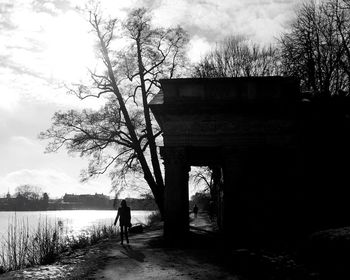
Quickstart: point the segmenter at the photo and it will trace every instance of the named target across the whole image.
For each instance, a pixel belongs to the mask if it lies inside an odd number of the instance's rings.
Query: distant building
[[[102,209],[100,208],[105,209],[111,208],[111,199],[107,196],[103,194],[101,194],[95,193],[94,195],[88,194],[65,194],[63,197],[63,203],[65,204],[69,204],[75,208]]]

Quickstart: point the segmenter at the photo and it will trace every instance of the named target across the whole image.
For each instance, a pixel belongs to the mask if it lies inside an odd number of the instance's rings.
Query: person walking
[[[123,244],[124,235],[125,233],[125,238],[127,242],[127,244],[129,244],[128,233],[128,227],[131,227],[131,213],[130,209],[127,205],[126,201],[122,199],[121,203],[121,207],[118,208],[118,212],[114,222],[114,225],[115,227],[119,218],[120,231],[121,239],[121,244]]]
[[[194,217],[195,218],[197,218],[198,210],[198,206],[195,204],[193,209]]]

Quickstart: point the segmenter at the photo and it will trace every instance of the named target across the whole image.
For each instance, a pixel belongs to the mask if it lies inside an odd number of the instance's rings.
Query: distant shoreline
[[[84,208],[82,209],[55,209],[37,210],[0,210],[0,212],[40,212],[57,211],[80,211],[84,210],[84,211],[88,210],[95,211],[117,211],[117,209],[113,209],[107,208],[109,209],[104,209],[98,208],[100,209],[92,208]],[[157,211],[157,209],[131,209],[131,211]]]
[[[61,199],[49,199],[48,196],[44,199],[33,199],[22,196],[12,197],[8,196],[0,199],[0,211],[45,211],[50,210],[54,211],[59,210],[110,210],[117,209],[121,202],[121,199],[111,199],[103,194],[87,195],[82,195],[67,194]],[[157,206],[153,198],[126,198],[127,203],[130,208],[134,210],[146,210],[153,211],[157,210]]]

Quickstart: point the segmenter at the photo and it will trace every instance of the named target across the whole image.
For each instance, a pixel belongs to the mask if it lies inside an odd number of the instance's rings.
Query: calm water
[[[113,222],[117,213],[117,210],[59,210],[57,211],[36,211],[12,212],[0,211],[0,239],[7,236],[8,226],[16,220],[18,224],[24,223],[29,226],[29,228],[33,229],[37,228],[39,223],[44,224],[47,222],[51,224],[56,224],[59,220],[63,227],[65,232],[70,235],[77,235],[87,230],[92,226],[104,224],[110,226]],[[132,221],[131,219],[132,224],[141,223],[146,223],[148,217],[153,211],[131,211]]]

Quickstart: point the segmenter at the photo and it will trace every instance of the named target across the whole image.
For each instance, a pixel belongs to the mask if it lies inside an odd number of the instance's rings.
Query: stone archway
[[[284,163],[286,171],[296,166],[296,160],[291,156],[297,148],[295,137],[296,108],[297,96],[299,92],[298,81],[292,78],[280,77],[257,77],[253,78],[187,79],[161,80],[162,91],[156,95],[149,105],[163,132],[164,146],[161,151],[165,167],[165,210],[164,233],[167,238],[176,239],[187,234],[189,229],[188,216],[188,173],[191,165],[222,165],[224,181],[221,217],[223,230],[226,236],[237,239],[267,232],[280,215],[271,215],[271,211],[279,210],[284,211],[277,200],[285,199],[289,190],[288,186],[278,190],[279,181],[273,178],[271,168],[283,173],[277,177],[289,176],[288,172],[280,171],[277,167]],[[290,177],[287,184],[292,184],[294,178]],[[251,178],[249,174],[253,174],[262,178]],[[265,188],[267,193],[262,193],[261,188]]]

